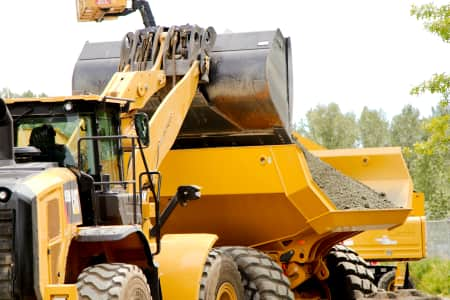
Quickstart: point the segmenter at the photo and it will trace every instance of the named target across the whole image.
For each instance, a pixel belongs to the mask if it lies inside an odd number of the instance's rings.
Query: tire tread
[[[127,275],[132,272],[146,282],[146,279],[141,269],[137,266],[123,263],[104,263],[88,267],[78,276],[77,287],[80,299],[87,300],[120,300],[120,294],[125,283],[126,285]],[[148,290],[148,294],[150,294],[150,289],[147,284]]]
[[[245,290],[245,299],[252,300],[269,300],[276,299],[293,300],[294,298],[293,292],[290,289],[290,282],[283,272],[280,266],[267,255],[264,253],[254,249],[246,247],[220,247],[224,251],[234,259],[242,276]]]

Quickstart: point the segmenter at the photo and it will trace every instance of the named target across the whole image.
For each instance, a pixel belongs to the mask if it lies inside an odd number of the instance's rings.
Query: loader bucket
[[[222,34],[217,36],[215,45],[210,54],[211,62],[209,82],[201,85],[186,118],[174,148],[193,148],[215,146],[244,145],[283,144],[292,142],[289,135],[292,115],[292,71],[290,39],[284,37],[279,30],[260,32]],[[121,47],[121,42],[105,42],[103,43],[86,43],[76,64],[73,75],[73,94],[100,94],[118,67]],[[151,116],[158,106],[164,93],[158,97],[153,97],[144,109]],[[169,76],[171,71],[169,67],[166,72]]]
[[[355,200],[354,206],[339,210],[336,205],[313,179],[306,159],[301,149],[294,144],[285,145],[172,150],[161,165],[161,172],[165,178],[162,190],[163,203],[170,197],[179,185],[194,183],[203,187],[201,199],[175,211],[162,230],[167,233],[208,232],[218,234],[220,238],[218,243],[224,245],[238,245],[259,246],[276,241],[281,241],[304,235],[320,236],[324,239],[344,233],[358,232],[373,229],[391,228],[400,224],[405,220],[410,210],[411,202],[412,184],[399,148],[332,150],[313,151],[313,154],[348,176],[361,181],[376,191],[385,193],[390,202],[389,206],[367,209]],[[180,172],[180,165],[187,172]]]

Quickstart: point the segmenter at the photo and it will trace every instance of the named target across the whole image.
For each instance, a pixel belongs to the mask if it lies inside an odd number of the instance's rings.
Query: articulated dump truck
[[[335,150],[317,150],[309,140],[291,134],[293,93],[290,40],[278,30],[248,33],[216,34],[214,29],[188,25],[167,27],[155,26],[147,1],[132,1],[132,9],[126,8],[127,1],[81,1],[77,3],[79,20],[102,20],[140,10],[147,28],[126,35],[122,42],[87,43],[73,70],[73,96],[0,100],[0,128],[3,141],[0,150],[0,299],[351,299],[377,291],[364,259],[339,243],[361,232],[394,227],[403,223],[411,209],[412,183],[399,148]]]

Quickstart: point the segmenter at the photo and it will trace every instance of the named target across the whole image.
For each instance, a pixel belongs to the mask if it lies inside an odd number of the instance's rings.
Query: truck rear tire
[[[218,249],[212,249],[209,253],[204,268],[200,285],[199,300],[244,300],[244,290],[241,281],[241,277],[237,267],[232,258],[227,255],[222,251]]]
[[[388,272],[387,272],[381,276],[378,282],[378,288],[387,291],[395,291],[395,276],[396,270],[392,270]],[[413,283],[410,278],[407,278],[406,286],[402,287],[403,288],[410,289],[414,289],[415,287]]]
[[[386,273],[381,276],[378,282],[378,288],[382,289],[386,291],[394,291],[395,289],[395,284],[394,286],[395,280],[395,270],[393,270]]]
[[[78,277],[77,286],[79,298],[83,300],[107,300],[111,299],[120,300],[152,300],[149,286],[147,282],[146,278],[140,268],[134,265],[119,263],[103,263],[86,268]]]
[[[329,278],[327,280],[331,295],[331,300],[352,300],[357,299],[367,294],[371,294],[377,292],[377,288],[373,282],[374,278],[372,272],[367,268],[368,264],[352,250],[341,245],[337,245],[332,248],[326,257],[326,261],[330,274]]]
[[[294,295],[290,288],[290,282],[283,272],[280,266],[267,255],[260,251],[246,247],[221,247],[220,249],[231,256],[236,263],[241,274],[244,287],[245,297],[246,300],[270,300],[275,299],[290,300],[294,300]]]

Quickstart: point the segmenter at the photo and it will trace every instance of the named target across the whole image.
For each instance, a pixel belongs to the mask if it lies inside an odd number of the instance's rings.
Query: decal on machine
[[[375,241],[377,241],[379,244],[384,245],[396,245],[398,243],[397,240],[392,240],[386,235],[384,235],[380,238],[376,238]]]
[[[76,181],[70,181],[65,183],[63,187],[64,189],[64,198],[66,213],[69,223],[81,222],[80,197],[79,199],[78,187]]]

